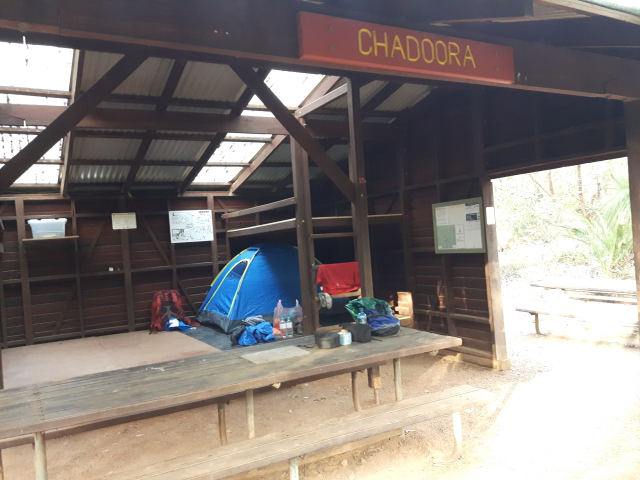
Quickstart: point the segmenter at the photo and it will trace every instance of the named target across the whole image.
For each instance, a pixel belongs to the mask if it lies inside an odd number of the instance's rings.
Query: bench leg
[[[0,480],[3,480],[4,477],[3,470],[2,455],[2,451],[0,449]]]
[[[218,421],[220,441],[222,445],[227,445],[226,420],[225,409],[224,402],[220,402],[217,404],[218,408]]]
[[[253,390],[248,390],[246,393],[246,403],[247,415],[248,435],[250,439],[255,438],[255,428],[254,405],[254,394]]]
[[[361,408],[359,398],[359,394],[357,386],[357,377],[358,371],[352,371],[351,373],[352,385],[352,396],[354,408],[357,411],[361,411]]]
[[[394,374],[394,379],[395,395],[396,401],[401,401],[403,398],[402,385],[401,358],[397,358],[393,360]]]
[[[298,458],[293,458],[289,460],[289,472],[290,480],[299,480]]]
[[[378,405],[380,404],[379,389],[383,388],[382,387],[382,382],[380,374],[380,366],[375,366],[367,369],[368,377],[368,383],[369,387],[373,389],[375,403]]]
[[[534,318],[536,333],[537,335],[541,335],[539,324],[539,314],[537,313],[534,314]]]
[[[34,460],[36,480],[47,480],[47,465],[46,454],[45,441],[44,434],[40,432],[34,434]]]

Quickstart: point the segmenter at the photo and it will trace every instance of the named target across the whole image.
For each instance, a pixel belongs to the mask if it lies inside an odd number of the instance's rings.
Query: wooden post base
[[[254,405],[254,394],[253,390],[248,390],[246,393],[246,401],[247,417],[248,435],[250,439],[255,438],[255,428]]]
[[[36,480],[47,480],[47,466],[46,453],[44,433],[39,432],[34,435],[34,458],[35,474]]]
[[[298,458],[291,458],[289,462],[289,474],[290,480],[299,480]]]
[[[379,389],[383,388],[382,387],[382,380],[380,374],[380,366],[375,366],[367,369],[368,377],[368,383],[369,387],[373,389],[375,403],[378,405],[380,404]]]
[[[357,387],[357,377],[358,371],[353,371],[351,372],[352,382],[352,396],[354,408],[357,411],[361,411],[358,388]]]
[[[394,375],[394,379],[395,395],[396,401],[400,401],[403,399],[402,384],[401,362],[401,358],[393,359]]]

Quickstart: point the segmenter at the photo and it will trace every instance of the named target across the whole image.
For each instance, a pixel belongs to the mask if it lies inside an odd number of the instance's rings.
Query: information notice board
[[[439,254],[448,253],[486,253],[485,230],[481,197],[476,197],[441,203],[432,205],[433,213],[435,253]]]
[[[181,243],[207,241],[213,241],[213,229],[212,214],[211,210],[181,210],[177,211],[169,211],[169,222],[171,243]]]

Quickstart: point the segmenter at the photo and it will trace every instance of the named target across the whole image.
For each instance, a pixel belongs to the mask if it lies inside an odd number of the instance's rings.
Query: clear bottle
[[[356,323],[361,324],[366,324],[367,322],[367,316],[362,307],[361,307],[359,312],[357,315],[356,319]]]

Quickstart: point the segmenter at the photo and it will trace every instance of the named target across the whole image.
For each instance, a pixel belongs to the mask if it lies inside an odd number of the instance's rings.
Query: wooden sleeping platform
[[[396,399],[402,400],[400,358],[450,348],[461,344],[461,339],[403,328],[398,335],[363,344],[354,344],[334,349],[317,349],[312,336],[295,338],[284,341],[155,364],[79,377],[68,380],[0,391],[0,444],[8,445],[8,440],[27,437],[33,437],[37,479],[46,479],[45,432],[95,425],[108,421],[126,421],[141,415],[158,414],[171,410],[186,409],[205,401],[218,403],[218,409],[221,443],[226,445],[226,435],[224,402],[237,396],[246,396],[248,434],[250,439],[255,436],[253,391],[277,383],[307,381],[351,372],[354,387],[358,371],[369,368],[374,369],[387,362],[394,361]],[[352,391],[355,410],[360,410],[358,392],[356,388]]]
[[[227,236],[230,238],[235,238],[261,234],[291,230],[292,231],[296,229],[296,219],[292,218],[284,220],[243,228],[227,230]],[[334,216],[332,217],[313,217],[312,221],[314,230],[337,228],[347,228],[352,226],[352,216]],[[400,223],[402,220],[402,214],[380,214],[378,215],[368,215],[369,225],[380,225]],[[334,232],[326,235],[336,236],[346,236],[345,234],[352,235],[352,232]],[[319,233],[314,235],[324,235],[326,234]]]

